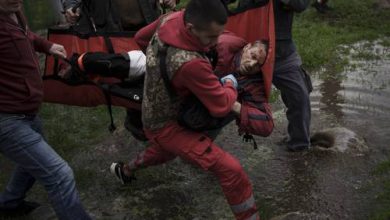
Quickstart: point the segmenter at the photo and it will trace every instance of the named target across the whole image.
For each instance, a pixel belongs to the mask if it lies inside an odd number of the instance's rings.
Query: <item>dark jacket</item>
[[[35,51],[48,53],[52,43],[51,43],[28,30],[24,22],[19,22],[24,25],[16,24],[8,15],[0,14],[0,112],[5,113],[35,114],[38,110],[43,98],[43,86],[39,66],[39,62]]]
[[[303,11],[309,6],[310,0],[274,0],[274,13],[275,21],[276,43],[276,59],[282,59],[286,57],[296,51],[295,46],[292,40],[292,33],[293,17],[295,12],[299,13]]]

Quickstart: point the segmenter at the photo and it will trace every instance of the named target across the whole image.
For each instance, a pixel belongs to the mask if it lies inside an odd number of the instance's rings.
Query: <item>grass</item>
[[[378,179],[376,183],[376,184],[380,185],[383,189],[377,196],[377,200],[379,205],[373,212],[373,213],[370,218],[372,220],[385,220],[390,219],[390,159],[379,164],[373,172]]]
[[[42,118],[44,118],[45,134],[49,142],[53,144],[60,153],[68,154],[74,151],[78,151],[100,142],[104,140],[109,135],[108,126],[110,124],[109,115],[106,107],[104,106],[93,108],[84,108],[52,104],[44,104],[40,113]],[[122,124],[125,116],[124,108],[113,108],[114,123],[118,125]]]
[[[359,0],[344,1],[340,0],[334,0],[329,3],[334,9],[331,13],[323,15],[318,13],[314,10],[310,9],[304,13],[297,15],[294,24],[293,35],[299,52],[302,57],[305,66],[310,70],[316,70],[321,67],[333,68],[339,72],[348,62],[340,58],[338,54],[339,46],[346,44],[352,44],[358,41],[365,40],[371,41],[386,36],[390,36],[390,22],[381,22],[390,20],[390,15],[389,10],[384,10],[374,9],[374,0],[369,0],[365,1]],[[388,39],[383,43],[388,45]]]

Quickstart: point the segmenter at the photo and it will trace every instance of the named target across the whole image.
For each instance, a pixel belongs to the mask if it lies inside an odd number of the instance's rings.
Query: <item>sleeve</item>
[[[227,48],[229,52],[234,54],[235,53],[243,48],[248,42],[243,39],[244,38],[239,37],[232,32],[228,31],[224,31],[222,35],[219,37],[218,42],[217,48],[219,47],[223,48]]]
[[[30,31],[28,31],[28,34],[31,41],[33,42],[34,50],[38,52],[49,54],[50,49],[53,44],[53,43],[45,39]]]
[[[244,133],[248,133],[265,137],[269,136],[272,132],[274,126],[269,103],[263,103],[260,105],[254,105],[254,103],[247,102],[243,102],[241,106],[241,110],[240,115],[236,122],[239,128],[239,132],[240,134]]]
[[[73,61],[79,68],[87,74],[93,74],[100,75],[106,77],[114,77],[122,80],[129,78],[129,56],[126,54],[111,54],[104,52],[88,52],[79,56],[81,57],[76,56],[77,61]],[[82,61],[80,65],[79,61],[80,57]]]
[[[237,94],[236,90],[231,83],[227,83],[224,85],[221,84],[218,79],[213,72],[210,64],[206,61],[202,59],[195,59],[183,65],[175,75],[172,82],[173,82],[174,87],[178,89],[179,91],[188,90],[196,96],[204,105],[209,111],[212,116],[217,117],[223,117],[227,115],[231,112],[232,107],[237,98]]]
[[[69,8],[73,7],[77,4],[80,3],[81,0],[64,0],[63,2],[63,6],[65,10],[69,9]]]
[[[216,71],[218,74],[220,76],[232,71],[232,62],[234,55],[242,49],[247,43],[245,40],[228,31],[224,31],[224,33],[219,37],[218,42],[216,49],[218,54],[218,61],[216,67]]]
[[[136,34],[134,38],[135,41],[141,49],[141,50],[145,52],[147,47],[157,28],[160,22],[161,16],[160,19],[158,19],[150,24],[139,30]]]
[[[274,126],[272,114],[270,105],[265,100],[265,96],[263,90],[262,81],[260,82],[252,82],[241,91],[238,99],[241,104],[241,109],[240,114],[236,121],[239,128],[239,134],[248,133],[265,137],[271,134]]]
[[[283,3],[291,7],[294,11],[300,13],[298,12],[303,12],[309,5],[310,4],[310,0],[281,0]]]

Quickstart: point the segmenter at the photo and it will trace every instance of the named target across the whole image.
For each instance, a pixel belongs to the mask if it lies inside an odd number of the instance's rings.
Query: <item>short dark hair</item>
[[[222,25],[226,24],[227,20],[227,12],[221,0],[191,0],[187,5],[186,9],[184,13],[184,21],[192,24],[197,27],[202,29],[206,29],[212,22],[216,22],[217,24]]]

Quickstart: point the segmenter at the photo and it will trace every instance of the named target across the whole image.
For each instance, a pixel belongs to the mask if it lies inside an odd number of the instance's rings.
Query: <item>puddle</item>
[[[350,65],[343,72],[336,74],[324,71],[313,76],[314,91],[311,95],[312,107],[312,131],[317,131],[334,127],[345,127],[349,133],[358,136],[370,148],[368,152],[352,154],[336,152],[329,152],[314,150],[304,153],[290,154],[275,146],[274,154],[270,159],[259,162],[252,171],[252,178],[259,196],[269,206],[270,212],[280,215],[289,212],[316,213],[327,216],[333,219],[367,219],[375,203],[375,189],[372,185],[371,171],[379,162],[384,160],[389,155],[390,129],[390,48],[382,46],[379,41],[373,43],[361,42],[350,47],[351,54],[349,55]],[[284,134],[285,119],[281,118],[282,122],[278,122],[276,130],[271,138],[275,141]]]

